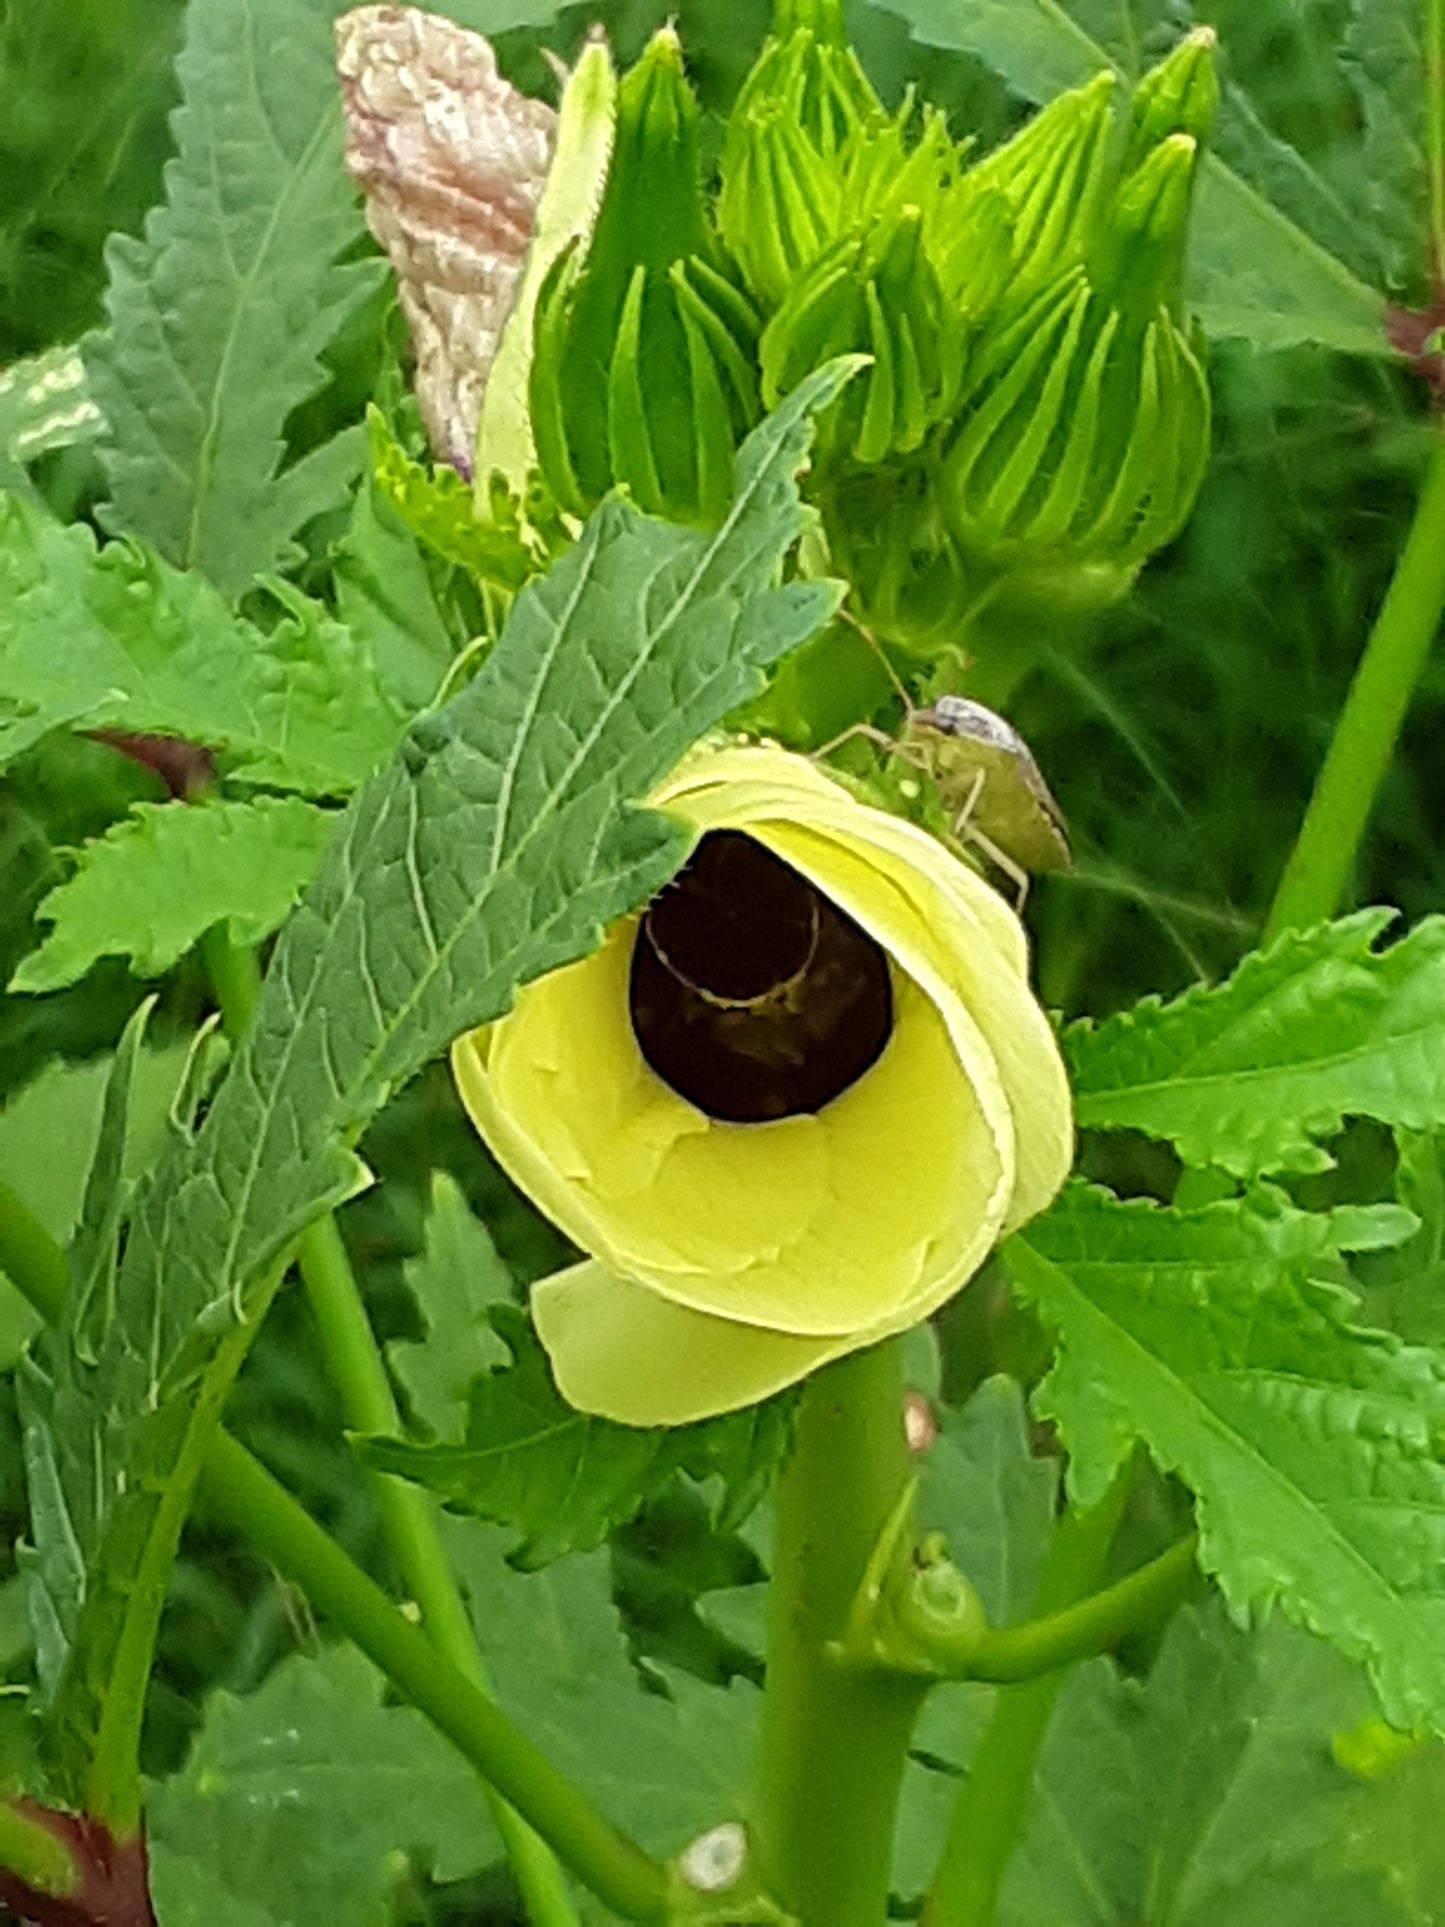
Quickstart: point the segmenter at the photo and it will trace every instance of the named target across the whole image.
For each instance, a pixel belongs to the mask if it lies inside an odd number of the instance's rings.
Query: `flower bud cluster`
[[[682,519],[715,520],[730,499],[734,448],[753,421],[828,359],[853,352],[869,360],[821,422],[812,488],[834,563],[850,574],[861,609],[894,642],[928,655],[957,642],[978,607],[1088,611],[1110,605],[1188,516],[1208,457],[1210,406],[1201,343],[1183,313],[1183,270],[1193,185],[1217,97],[1211,32],[1199,30],[1139,84],[1122,112],[1116,76],[1107,72],[1051,103],[1012,140],[973,166],[935,110],[885,110],[844,36],[841,0],[780,0],[774,33],[740,92],[725,132],[719,193],[702,188],[698,112],[673,31],[664,28],[620,86],[615,150],[594,232],[559,258],[538,299],[529,401],[539,466],[560,507],[580,515],[620,483],[644,509]]]
[[[1013,140],[971,168],[935,115],[910,136],[911,107],[886,115],[842,41],[835,0],[795,0],[741,95],[729,129],[719,210],[722,234],[766,320],[760,343],[762,399],[768,407],[830,355],[863,351],[873,360],[823,424],[815,489],[831,547],[875,625],[898,643],[930,654],[959,632],[979,604],[1095,610],[1123,595],[1145,560],[1181,528],[1199,487],[1209,444],[1209,400],[1201,344],[1183,316],[1183,269],[1193,181],[1217,99],[1210,32],[1195,33],[1140,83],[1121,117],[1116,76],[1107,73],[1053,102]],[[888,461],[886,478],[862,472]]]

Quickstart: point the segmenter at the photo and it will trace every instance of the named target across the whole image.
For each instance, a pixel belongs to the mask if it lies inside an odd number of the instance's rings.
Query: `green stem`
[[[994,1920],[1000,1887],[1023,1822],[1038,1757],[1066,1673],[1054,1671],[1003,1692],[954,1807],[944,1851],[922,1914],[922,1927],[987,1927]],[[1087,1513],[1068,1513],[1057,1527],[1037,1602],[1041,1617],[1056,1615],[1096,1587],[1127,1498],[1133,1469],[1132,1462],[1122,1470],[1103,1499]]]
[[[350,1428],[366,1435],[399,1436],[402,1421],[349,1257],[332,1213],[309,1226],[298,1243],[297,1260],[321,1340],[329,1374],[339,1390]],[[442,1542],[435,1503],[422,1487],[379,1473],[372,1478],[389,1544],[428,1635],[453,1664],[485,1692],[489,1682],[467,1611]],[[488,1787],[488,1802],[535,1927],[576,1927],[577,1917],[556,1861],[531,1829]],[[261,973],[254,952],[232,945],[223,926],[215,926],[203,939],[203,952],[230,1039],[237,1045],[250,1023],[260,994]]]
[[[657,1920],[665,1914],[668,1882],[664,1870],[610,1825],[575,1787],[554,1769],[473,1680],[461,1673],[392,1603],[256,1460],[223,1432],[216,1437],[206,1460],[203,1491],[252,1543],[375,1662],[392,1682],[532,1824],[604,1903],[628,1919]]]
[[[19,1197],[0,1180],[0,1268],[48,1325],[60,1323],[69,1289],[69,1268],[64,1251],[46,1232]]]
[[[384,1672],[389,1679],[527,1819],[605,1903],[627,1919],[662,1919],[667,1906],[668,1878],[666,1871],[607,1823],[584,1796],[562,1777],[488,1697],[393,1606],[380,1589],[242,1446],[218,1429],[206,1450],[202,1489],[213,1506]],[[63,1254],[13,1192],[0,1184],[0,1263],[17,1289],[52,1324],[63,1312],[68,1267]]]
[[[758,1840],[759,1869],[769,1890],[806,1927],[877,1927],[887,1912],[894,1819],[909,1737],[927,1683],[878,1671],[848,1670],[829,1657],[830,1644],[841,1639],[865,1570],[910,1475],[904,1430],[901,1342],[895,1340],[843,1360],[814,1375],[803,1392],[790,1453],[778,1482],[775,1550],[769,1590],[766,1681],[761,1714]]]
[[[1430,218],[1431,270],[1435,278],[1437,296],[1445,287],[1445,0],[1427,0],[1426,15],[1423,80],[1426,105],[1428,192]]]
[[[1334,916],[1340,905],[1359,846],[1414,691],[1427,660],[1445,608],[1445,435],[1436,441],[1407,541],[1340,715],[1303,824],[1272,905],[1263,934],[1267,942],[1289,928],[1303,928]]]
[[[944,1676],[1003,1684],[1033,1680],[1083,1659],[1114,1650],[1127,1635],[1156,1627],[1187,1595],[1195,1580],[1197,1537],[1192,1535],[1115,1584],[1054,1612],[1013,1627],[987,1630],[950,1641],[946,1624],[931,1624],[925,1614],[899,1613],[913,1642],[933,1659]]]
[[[0,1801],[0,1868],[12,1874],[34,1894],[60,1899],[77,1894],[82,1887],[82,1871],[69,1847],[55,1832],[24,1814],[7,1801]]]

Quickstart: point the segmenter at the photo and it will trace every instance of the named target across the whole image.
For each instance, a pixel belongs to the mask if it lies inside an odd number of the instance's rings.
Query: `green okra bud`
[[[851,50],[830,32],[826,8],[798,6],[789,12],[817,16],[823,34],[802,18],[785,37],[770,39],[741,89],[730,118],[724,146],[718,216],[721,234],[753,297],[769,308],[780,304],[795,279],[840,232],[845,220],[844,197],[847,156],[863,129],[883,118],[881,104]]]
[[[906,207],[896,216],[879,219],[869,233],[833,245],[801,278],[762,336],[763,404],[770,407],[815,368],[838,354],[862,351],[872,362],[848,387],[820,426],[820,451],[844,453],[864,466],[919,449],[930,427],[950,414],[961,390],[965,361],[967,320],[947,303],[924,248],[922,215],[916,207]]]
[[[671,28],[661,30],[620,86],[614,156],[589,249],[573,246],[557,261],[538,298],[530,390],[532,423],[541,473],[560,506],[583,515],[616,483],[626,486],[643,509],[681,519],[714,519],[731,499],[733,449],[759,413],[754,356],[759,324],[745,296],[730,282],[711,227],[701,184],[698,105],[683,71],[680,43]]]
[[[1171,54],[1141,78],[1130,101],[1128,131],[1120,173],[1126,177],[1134,172],[1158,143],[1176,133],[1189,134],[1202,145],[1212,130],[1220,96],[1215,60],[1217,36],[1212,27],[1204,26],[1185,37]]]
[[[1019,134],[964,175],[953,195],[962,223],[977,196],[996,193],[1004,197],[1013,225],[1013,260],[1008,284],[1015,299],[1053,278],[1084,253],[1094,233],[1107,184],[1115,78],[1105,71],[1086,85],[1063,95],[1042,110]]]
[[[973,356],[958,421],[939,468],[944,515],[977,576],[1011,576],[1024,593],[1079,607],[1106,606],[1125,592],[1147,557],[1177,534],[1194,503],[1209,451],[1210,403],[1200,344],[1178,324],[1174,311],[1197,147],[1192,137],[1180,134],[1161,142],[1121,191],[1087,257],[1023,300],[1011,299],[996,311]]]

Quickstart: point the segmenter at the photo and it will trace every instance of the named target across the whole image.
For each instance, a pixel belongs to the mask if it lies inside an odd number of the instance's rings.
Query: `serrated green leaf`
[[[342,1645],[313,1657],[289,1657],[247,1698],[215,1693],[184,1769],[153,1789],[148,1805],[148,1846],[153,1896],[162,1926],[281,1927],[283,1923],[346,1923],[346,1927],[386,1927],[394,1918],[393,1889],[408,1869],[452,1880],[472,1874],[501,1856],[479,1780],[450,1746],[414,1709],[382,1703],[383,1677],[360,1652]]]
[[[1194,988],[1168,1005],[1153,997],[1103,1024],[1077,1023],[1064,1035],[1081,1128],[1135,1130],[1171,1142],[1188,1165],[1216,1165],[1243,1179],[1274,1171],[1313,1172],[1331,1164],[1319,1141],[1338,1132],[1346,1115],[1368,1116],[1391,1126],[1416,1130],[1445,1126],[1445,919],[1428,919],[1388,950],[1374,948],[1394,913],[1371,909],[1313,931],[1287,934],[1266,951],[1250,954],[1224,986]]]
[[[379,489],[415,537],[445,560],[511,592],[542,569],[542,561],[525,540],[515,502],[502,490],[493,503],[509,513],[509,520],[485,519],[484,500],[455,468],[443,462],[430,467],[411,458],[390,434],[378,409],[371,409],[368,424],[374,477]]]
[[[446,1171],[433,1174],[423,1254],[407,1263],[404,1274],[418,1305],[426,1332],[424,1341],[395,1342],[387,1348],[390,1365],[406,1393],[413,1413],[442,1441],[459,1441],[466,1421],[471,1383],[506,1362],[510,1354],[487,1317],[495,1302],[510,1302],[511,1279],[485,1226],[474,1216],[458,1183]]]
[[[319,607],[283,584],[272,585],[287,614],[267,636],[235,616],[202,575],[178,571],[130,542],[98,548],[86,526],[62,526],[22,500],[0,497],[0,763],[11,760],[54,728],[107,727],[172,735],[225,752],[238,778],[319,795],[349,793],[392,752],[401,722],[380,692],[370,663],[348,633]]]
[[[1445,1427],[1445,1358],[1352,1325],[1350,1294],[1314,1281],[1337,1261],[1330,1219],[1289,1209],[1267,1196],[1182,1213],[1075,1184],[1048,1215],[1003,1248],[1010,1278],[1058,1335],[1057,1361],[1035,1396],[1039,1414],[1054,1419],[1070,1452],[1070,1490],[1083,1505],[1099,1497],[1137,1439],[1197,1494],[1202,1561],[1238,1612],[1278,1601],[1287,1614],[1367,1665],[1388,1718],[1406,1728],[1425,1722],[1445,1728]]]
[[[106,1078],[99,1121],[76,1232],[69,1245],[70,1287],[62,1325],[23,1366],[18,1383],[30,1517],[30,1547],[25,1554],[41,1686],[46,1701],[52,1700],[64,1676],[89,1579],[63,1470],[64,1445],[57,1432],[56,1413],[76,1370],[94,1362],[97,1344],[113,1315],[121,1230],[127,1201],[124,1163],[137,1068],[153,1000],[146,1000],[128,1021]]]
[[[567,1553],[596,1547],[614,1525],[624,1522],[680,1468],[700,1479],[719,1472],[735,1499],[729,1513],[750,1511],[782,1451],[789,1402],[772,1401],[751,1411],[690,1427],[637,1429],[576,1412],[558,1394],[544,1353],[519,1308],[493,1302],[490,1321],[513,1355],[512,1366],[473,1378],[462,1443],[426,1445],[376,1438],[360,1442],[364,1457],[376,1468],[421,1482],[458,1510],[509,1526],[522,1535],[511,1556],[522,1569],[535,1569]]]
[[[384,692],[405,714],[412,715],[432,703],[464,638],[451,635],[430,575],[414,537],[370,475],[357,492],[349,530],[334,559],[333,578],[340,618],[373,660]]]
[[[1425,0],[1351,0],[1349,25],[1344,40],[1344,62],[1359,95],[1364,121],[1361,185],[1370,214],[1375,241],[1391,284],[1399,289],[1420,287],[1429,257],[1431,206],[1426,130],[1426,97],[1433,60],[1435,88],[1440,86],[1439,67],[1445,45],[1436,46],[1427,58]],[[1445,21],[1436,8],[1431,15],[1437,36],[1445,40]],[[1436,156],[1434,166],[1445,166],[1445,156]],[[1444,179],[1436,191],[1445,196]]]
[[[60,345],[0,371],[0,487],[26,487],[25,466],[45,452],[94,439],[102,427],[101,413],[89,395],[83,363],[77,348]]]
[[[1166,1927],[1390,1927],[1400,1919],[1378,1881],[1340,1866],[1341,1833],[1363,1818],[1363,1791],[1330,1759],[1331,1734],[1371,1709],[1361,1677],[1325,1645],[1276,1620],[1252,1635],[1232,1626],[1217,1603],[1177,1614],[1148,1678],[1129,1680],[1103,1659],[1076,1670],[1064,1689],[1041,1754],[1023,1833],[1006,1875],[999,1906],[999,1927],[1034,1927],[1041,1921],[1109,1924],[1130,1919]]]
[[[1200,172],[1189,249],[1188,300],[1210,336],[1242,338],[1265,350],[1311,342],[1360,355],[1387,356],[1383,298],[1215,154],[1209,154]],[[1112,48],[1100,44],[1081,27],[1061,0],[880,0],[925,45],[970,53],[982,59],[1028,100],[1040,104],[1109,66],[1137,69],[1137,52],[1125,18],[1125,38]],[[1222,121],[1221,143],[1229,137]]]
[[[199,569],[232,596],[291,559],[294,531],[318,512],[339,502],[363,462],[364,438],[349,430],[286,467],[287,417],[323,384],[320,353],[382,280],[383,266],[370,258],[337,265],[361,234],[360,216],[342,162],[341,106],[333,69],[331,0],[191,0],[177,70],[183,97],[172,123],[178,154],[166,171],[167,200],[148,219],[143,240],[113,235],[107,250],[109,327],[84,347],[93,393],[108,425],[102,452],[116,528],[144,539],[178,567]]]
[[[25,959],[9,985],[12,990],[42,993],[79,980],[102,955],[127,956],[136,975],[152,978],[166,973],[213,924],[227,922],[233,942],[254,945],[277,930],[315,873],[337,817],[301,799],[262,797],[249,802],[219,800],[195,804],[135,805],[130,817],[82,849],[75,877],[47,895],[36,914],[54,927],[42,946]]]
[[[446,1538],[469,1601],[497,1700],[558,1769],[590,1793],[607,1816],[657,1854],[673,1855],[701,1831],[724,1820],[742,1818],[758,1697],[756,1689],[739,1678],[726,1689],[706,1686],[682,1672],[648,1669],[653,1682],[666,1684],[666,1693],[650,1690],[632,1661],[612,1594],[607,1552],[580,1553],[532,1575],[518,1575],[504,1559],[505,1533],[473,1522],[450,1521]]]
[[[652,523],[615,498],[603,504],[572,553],[518,598],[506,628],[475,679],[443,709],[417,720],[392,766],[363,790],[332,842],[320,875],[278,942],[249,1037],[194,1141],[164,1160],[130,1224],[115,1320],[96,1366],[56,1420],[87,1572],[107,1578],[88,1592],[59,1714],[72,1760],[127,1750],[122,1726],[136,1702],[105,1687],[119,1649],[130,1666],[145,1658],[184,1509],[221,1402],[300,1230],[365,1182],[350,1144],[387,1096],[460,1032],[501,1015],[522,983],[588,952],[610,920],[634,909],[675,873],[690,848],[686,830],[637,807],[693,740],[758,690],[764,667],[818,628],[837,602],[832,584],[779,584],[780,563],[803,524],[794,477],[809,444],[808,418],[853,370],[840,363],[806,384],[739,451],[737,500],[715,533]],[[113,1767],[92,1798],[125,1801]]]
[[[1403,1131],[1396,1133],[1398,1157],[1396,1187],[1402,1204],[1412,1212],[1418,1223],[1413,1235],[1382,1256],[1371,1258],[1357,1268],[1365,1290],[1365,1308],[1371,1323],[1381,1324],[1411,1342],[1445,1347],[1445,1134]]]

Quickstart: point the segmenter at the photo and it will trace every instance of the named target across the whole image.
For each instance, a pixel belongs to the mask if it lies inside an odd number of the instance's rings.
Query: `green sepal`
[[[1177,315],[1182,309],[1182,287],[1192,192],[1200,150],[1194,136],[1175,132],[1153,147],[1135,172],[1125,178],[1115,196],[1089,254],[1089,275],[1094,286],[1127,312],[1144,317],[1164,303]]]
[[[825,453],[846,451],[859,464],[874,465],[895,454],[917,451],[931,426],[951,415],[962,385],[967,343],[967,320],[947,304],[923,243],[923,217],[916,207],[877,221],[870,233],[837,243],[814,264],[764,331],[760,348],[763,402],[770,407],[816,367],[840,352],[866,352],[873,363],[820,424],[820,449]]]
[[[1217,36],[1213,28],[1204,25],[1185,37],[1169,56],[1142,77],[1130,101],[1127,140],[1120,172],[1126,177],[1134,172],[1158,143],[1177,133],[1189,134],[1202,145],[1211,133],[1221,97],[1215,62]]]
[[[872,632],[913,656],[930,661],[957,650],[976,587],[962,548],[942,512],[931,440],[918,455],[866,470],[851,463],[832,463],[815,485],[833,566],[853,587],[852,605]]]
[[[614,486],[624,486],[646,511],[684,520],[715,519],[730,498],[733,450],[759,415],[754,359],[759,324],[745,296],[729,282],[709,221],[701,184],[698,107],[684,74],[677,35],[664,28],[620,85],[615,155],[589,250],[576,243],[559,257],[538,296],[530,393],[532,427],[542,477],[558,503],[571,514],[584,515]]]
[[[837,237],[854,213],[844,202],[849,156],[864,130],[887,120],[874,89],[842,36],[836,8],[800,5],[779,10],[797,24],[769,39],[734,103],[725,138],[717,210],[720,233],[752,296],[770,310],[783,301],[796,278]]]
[[[997,192],[1008,205],[1014,228],[1010,294],[1016,300],[1054,277],[1083,255],[1093,236],[1107,182],[1113,120],[1114,75],[1106,70],[1085,85],[1053,100],[1020,133],[965,174],[954,193],[957,211],[948,218],[966,223],[974,197]]]

